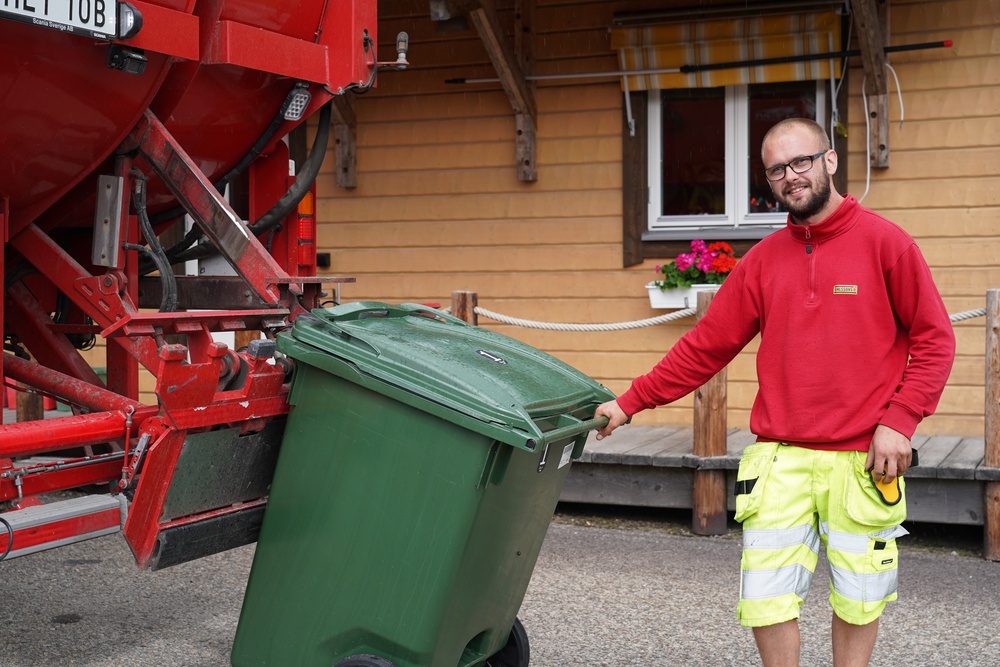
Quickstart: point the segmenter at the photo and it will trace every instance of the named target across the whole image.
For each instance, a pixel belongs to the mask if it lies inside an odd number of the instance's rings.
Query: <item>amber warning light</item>
[[[297,208],[298,218],[298,231],[297,235],[298,255],[297,261],[300,267],[315,267],[316,262],[315,255],[316,250],[315,243],[316,232],[315,213],[315,194],[309,190],[300,201]]]

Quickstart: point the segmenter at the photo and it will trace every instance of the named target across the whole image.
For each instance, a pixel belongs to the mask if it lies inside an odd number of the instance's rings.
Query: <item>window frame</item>
[[[629,267],[641,263],[646,259],[669,259],[686,250],[690,241],[696,238],[730,241],[739,256],[763,238],[784,225],[786,214],[741,214],[740,220],[753,215],[753,223],[698,225],[695,219],[690,226],[676,225],[669,229],[650,229],[650,210],[652,197],[649,177],[654,167],[659,171],[651,156],[650,98],[659,95],[659,90],[628,92],[630,105],[622,104],[622,129],[623,267]],[[839,192],[846,192],[847,175],[846,138],[836,134],[833,149],[846,158],[840,160],[834,182]],[[817,88],[825,93],[818,102],[821,118],[832,118],[832,107],[828,81],[817,81]],[[747,144],[747,127],[728,118],[730,105],[727,101],[727,132],[742,133],[742,143]],[[837,108],[846,109],[848,87],[843,79],[838,87]],[[749,179],[740,179],[736,189],[747,193]],[[732,177],[728,171],[737,167],[727,158],[727,185]],[[630,128],[626,108],[631,107],[634,132]],[[745,87],[742,102],[745,106],[748,100]],[[846,114],[841,112],[841,122],[846,125]]]

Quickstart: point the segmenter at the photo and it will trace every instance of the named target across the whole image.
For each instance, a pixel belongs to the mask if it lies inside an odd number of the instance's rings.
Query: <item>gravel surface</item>
[[[520,614],[530,638],[533,667],[727,666],[746,667],[759,664],[751,635],[735,621],[740,544],[737,531],[722,537],[692,537],[681,521],[561,512],[551,527]],[[226,666],[254,548],[249,546],[157,572],[138,571],[122,537],[116,535],[0,563],[0,583],[4,602],[0,615],[0,667],[181,667],[222,667]],[[902,548],[900,599],[885,614],[873,665],[919,667],[1000,666],[1000,563],[986,562],[974,555],[966,539],[958,548],[917,538],[913,546]],[[825,563],[823,559],[801,619],[803,666],[829,666],[829,606],[826,600]]]
[[[648,665],[741,667],[760,664],[750,630],[740,627],[734,616],[738,597],[740,545],[736,532],[727,537],[693,537],[675,530],[605,528],[568,522],[553,524],[520,614],[532,641],[532,665],[548,667],[564,666],[613,667]],[[912,549],[902,548],[900,601],[890,605],[882,620],[872,665],[890,667],[994,667],[1000,664],[1000,565],[925,542]],[[800,621],[802,666],[831,666],[826,558],[822,558]]]

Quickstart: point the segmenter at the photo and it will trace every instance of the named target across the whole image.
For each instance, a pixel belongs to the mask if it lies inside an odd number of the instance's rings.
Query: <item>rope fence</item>
[[[696,311],[691,308],[683,309],[661,316],[634,321],[602,324],[562,323],[549,323],[511,317],[477,306],[474,310],[476,314],[505,324],[529,328],[562,331],[588,332],[593,331],[615,331],[639,328],[658,325],[671,321],[693,316]]]
[[[986,315],[986,308],[981,308],[961,312],[951,315],[950,319],[953,324],[960,321],[978,317],[982,317]]]
[[[612,323],[585,324],[581,323],[551,323],[512,317],[494,312],[483,307],[476,306],[473,311],[478,315],[505,324],[528,328],[559,331],[588,332],[607,331],[616,331],[640,328],[657,325],[692,316],[696,313],[695,309],[690,308],[679,310],[669,314],[640,320]],[[961,312],[950,315],[950,321],[953,323],[986,315],[986,308],[981,308]]]

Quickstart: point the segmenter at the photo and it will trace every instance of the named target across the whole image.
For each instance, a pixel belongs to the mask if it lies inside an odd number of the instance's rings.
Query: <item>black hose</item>
[[[280,198],[273,207],[250,226],[250,231],[256,236],[268,230],[291,213],[302,199],[309,191],[319,174],[327,149],[331,129],[332,99],[322,107],[320,112],[317,131],[313,145],[307,158],[302,164],[294,182],[284,196]]]
[[[8,521],[1,517],[0,516],[0,521],[5,527],[7,531],[8,535],[8,543],[2,555],[0,555],[0,561],[4,561],[11,551],[14,537],[14,533],[12,528]]]
[[[317,132],[308,156],[302,165],[291,187],[272,207],[257,220],[247,227],[254,236],[258,236],[270,230],[288,215],[308,192],[319,173],[327,150],[331,128],[332,101],[328,101],[320,110]],[[171,257],[173,263],[212,256],[218,253],[218,249],[212,244],[204,243]]]
[[[158,240],[147,212],[146,203],[146,191],[147,177],[137,170],[132,170],[132,175],[138,186],[134,200],[135,207],[140,227],[148,245],[147,254],[153,262],[160,274],[162,295],[159,312],[174,312],[177,308],[178,298],[176,280],[170,261]],[[132,244],[125,244],[129,247],[136,247]]]
[[[5,273],[4,282],[4,291],[8,290],[12,286],[29,275],[38,273],[37,269],[26,260],[22,259],[9,270]]]

